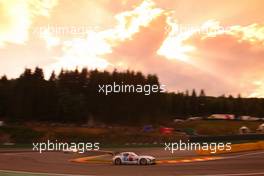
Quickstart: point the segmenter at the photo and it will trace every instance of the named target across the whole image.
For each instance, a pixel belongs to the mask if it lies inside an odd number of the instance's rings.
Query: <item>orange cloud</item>
[[[220,87],[231,94],[242,92],[244,96],[264,96],[264,90],[262,85],[256,83],[262,82],[262,77],[264,65],[263,60],[264,53],[263,40],[262,38],[264,34],[263,31],[264,26],[259,24],[255,25],[243,26],[231,26],[228,30],[212,35],[212,33],[201,35],[203,36],[197,35],[192,36],[186,40],[186,43],[194,46],[198,49],[192,54],[192,58],[197,68],[201,68],[209,74],[214,76],[218,79],[226,83],[229,87]]]
[[[21,1],[17,0],[7,1],[0,0],[0,10],[4,12],[0,16],[1,24],[0,45],[6,45],[5,49],[1,50],[0,57],[15,58],[3,61],[4,65],[8,64],[12,68],[13,62],[22,69],[26,66],[43,65],[49,73],[54,69],[58,71],[62,68],[74,69],[84,67],[104,69],[132,69],[150,73],[156,73],[169,90],[205,89],[208,95],[235,94],[242,93],[246,96],[264,96],[263,81],[262,77],[264,65],[263,61],[264,53],[263,49],[264,33],[264,25],[258,22],[263,21],[261,5],[264,2],[256,0],[244,1],[239,4],[234,0],[224,0],[220,2],[214,2],[207,0],[201,0],[208,8],[201,6],[201,2],[193,0],[188,1],[144,0],[135,6],[139,2],[123,0],[114,2],[106,0],[88,1],[83,0],[75,1],[66,1],[57,5],[51,1],[41,1],[35,0]],[[83,36],[57,36],[49,31],[44,31],[43,35],[33,38],[28,34],[29,28],[47,24],[67,26],[72,25],[85,25],[98,26],[100,30],[89,29]],[[182,24],[193,24],[199,27],[183,31],[179,31]],[[20,44],[24,44],[21,50],[22,45],[10,46],[7,42]],[[20,58],[26,53],[30,60]],[[242,13],[249,14],[240,19]],[[50,14],[52,18],[44,18]],[[15,47],[17,52],[11,52]],[[257,7],[257,12],[253,13]],[[70,11],[74,13],[65,13]],[[35,17],[44,16],[43,18]],[[19,16],[15,12],[19,12]]]
[[[152,21],[158,17],[163,13],[163,9],[156,8],[154,2],[150,0],[144,0],[141,4],[130,11],[123,12],[115,16],[117,21],[117,25],[112,28],[98,32],[94,31],[88,31],[86,39],[77,38],[66,41],[63,42],[63,53],[62,57],[57,58],[58,61],[54,64],[50,66],[49,70],[53,69],[58,70],[63,67],[64,68],[72,69],[73,68],[80,67],[78,68],[84,67],[104,69],[113,64],[103,57],[104,55],[112,52],[112,48],[119,45],[121,43],[131,40],[134,35],[139,32],[141,28],[148,26]]]
[[[157,73],[163,82],[167,84],[172,90],[184,90],[189,88],[208,89],[209,94],[221,94],[221,90],[225,90],[225,93],[235,94],[243,91],[245,96],[255,95],[259,95],[255,82],[259,79],[258,75],[262,66],[261,64],[256,65],[263,56],[263,47],[258,45],[263,43],[263,28],[261,24],[256,24],[245,26],[231,26],[223,29],[219,21],[213,20],[209,20],[203,23],[197,28],[184,31],[179,31],[179,24],[169,11],[156,7],[153,1],[145,0],[140,5],[129,11],[126,11],[116,15],[117,25],[112,28],[97,32],[93,31],[88,32],[87,39],[72,39],[63,43],[63,54],[51,68],[53,69],[66,68],[86,67],[104,69],[108,68],[130,69],[143,70],[147,72]],[[170,75],[178,75],[174,77]]]

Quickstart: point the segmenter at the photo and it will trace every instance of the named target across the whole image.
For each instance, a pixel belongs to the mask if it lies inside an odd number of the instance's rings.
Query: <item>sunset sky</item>
[[[235,96],[240,93],[245,97],[264,97],[264,0],[258,0],[136,0],[23,0],[0,0],[0,76],[5,74],[10,78],[15,78],[26,68],[33,68],[37,66],[44,68],[47,79],[53,70],[59,72],[61,68],[72,69],[85,67],[111,70],[115,68],[122,70],[130,69],[158,75],[162,84],[170,91],[183,91],[187,89],[204,89],[207,95],[218,96],[224,94],[231,94]]]

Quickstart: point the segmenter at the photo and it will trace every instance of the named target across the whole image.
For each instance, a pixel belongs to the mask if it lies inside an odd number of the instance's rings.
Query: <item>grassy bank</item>
[[[198,120],[196,121],[185,121],[180,123],[172,124],[168,127],[173,127],[176,131],[170,135],[162,135],[159,131],[159,127],[154,128],[152,132],[144,132],[142,127],[129,127],[121,126],[98,128],[79,127],[71,125],[57,126],[53,126],[49,124],[41,124],[11,125],[3,127],[0,127],[0,143],[8,142],[12,142],[20,144],[30,144],[33,142],[50,140],[82,142],[86,141],[93,142],[99,142],[106,147],[110,146],[111,147],[117,145],[142,147],[140,146],[156,146],[164,142],[183,140],[188,140],[188,133],[183,133],[186,132],[191,131],[195,134],[212,136],[219,135],[231,135],[238,134],[238,129],[242,126],[248,126],[253,132],[263,122],[255,121],[231,121],[209,120]]]

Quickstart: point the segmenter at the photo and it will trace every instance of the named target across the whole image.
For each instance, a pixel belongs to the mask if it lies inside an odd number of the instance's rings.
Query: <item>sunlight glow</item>
[[[171,30],[170,31],[167,37],[164,41],[162,45],[157,52],[157,54],[164,56],[168,59],[174,59],[186,62],[188,62],[190,61],[188,55],[186,54],[195,50],[195,47],[190,45],[185,44],[184,41],[194,34],[197,31],[193,30],[181,32],[179,28],[179,26],[171,17],[167,17],[167,23]]]
[[[117,24],[114,28],[98,32],[92,31],[87,32],[87,38],[85,39],[76,38],[71,40],[65,41],[63,44],[63,56],[56,59],[58,60],[55,64],[51,65],[51,68],[57,70],[61,68],[73,69],[77,67],[85,67],[92,68],[104,69],[111,65],[113,65],[103,58],[106,54],[111,54],[113,47],[126,40],[130,40],[135,33],[139,32],[140,28],[148,26],[151,21],[157,17],[162,14],[163,10],[155,7],[155,3],[150,0],[144,0],[139,6],[134,9],[130,11],[123,12],[117,15],[116,14]]]

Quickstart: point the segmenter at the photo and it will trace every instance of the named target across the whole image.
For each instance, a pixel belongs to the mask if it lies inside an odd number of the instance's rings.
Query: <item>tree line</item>
[[[73,71],[67,70],[63,70],[57,75],[53,72],[49,79],[45,80],[42,68],[37,67],[33,70],[27,68],[17,79],[9,79],[3,75],[0,80],[0,117],[10,121],[38,121],[70,123],[83,123],[92,118],[94,121],[109,124],[117,123],[121,124],[156,123],[171,120],[175,118],[180,118],[184,119],[193,116],[206,116],[217,113],[226,113],[235,114],[237,117],[241,115],[249,115],[259,117],[264,117],[264,100],[260,98],[243,98],[240,96],[235,97],[229,96],[212,97],[206,95],[204,90],[200,90],[198,94],[195,90],[183,92],[177,92],[153,93],[147,96],[142,93],[118,93],[105,95],[98,92],[98,85],[107,84],[118,83],[134,85],[160,85],[159,81],[157,76],[151,74],[145,75],[140,72],[136,72],[128,70],[124,72],[119,72],[115,70],[111,72],[106,71],[90,70],[85,68],[80,71],[77,69]]]

